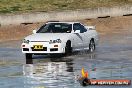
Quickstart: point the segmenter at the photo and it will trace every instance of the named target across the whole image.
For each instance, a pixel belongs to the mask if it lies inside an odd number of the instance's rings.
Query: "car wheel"
[[[32,55],[32,54],[25,53],[27,54],[25,54],[26,60],[26,64],[33,64]]]
[[[65,50],[65,54],[68,55],[72,53],[72,51],[71,42],[69,40],[66,44]]]
[[[94,52],[95,48],[95,44],[94,40],[91,40],[89,46],[89,50],[90,52]]]
[[[26,58],[27,59],[32,59],[32,54],[27,53],[25,54]]]

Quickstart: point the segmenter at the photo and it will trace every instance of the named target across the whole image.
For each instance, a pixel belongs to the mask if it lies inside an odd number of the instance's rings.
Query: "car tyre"
[[[89,50],[91,53],[95,51],[95,44],[94,40],[90,40],[89,49]]]
[[[26,59],[32,59],[32,54],[26,53],[25,55]]]
[[[72,51],[71,42],[69,40],[66,44],[65,51],[65,55],[71,55]]]

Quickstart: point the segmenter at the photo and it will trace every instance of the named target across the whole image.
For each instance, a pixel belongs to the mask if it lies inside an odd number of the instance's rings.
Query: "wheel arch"
[[[95,43],[95,39],[93,38],[91,38],[90,41],[94,41]]]

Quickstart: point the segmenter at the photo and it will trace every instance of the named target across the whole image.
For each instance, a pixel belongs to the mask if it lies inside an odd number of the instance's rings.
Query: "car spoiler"
[[[96,30],[95,26],[84,26],[89,30]]]

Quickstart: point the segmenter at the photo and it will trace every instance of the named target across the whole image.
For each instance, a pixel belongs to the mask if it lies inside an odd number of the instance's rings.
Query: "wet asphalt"
[[[25,58],[24,54],[22,54],[20,46],[21,46],[21,41],[12,41],[4,42],[0,43],[0,88],[84,88],[78,83],[77,79],[77,75],[81,75],[81,70],[83,66],[86,69],[84,70],[89,72],[89,78],[100,79],[128,79],[132,80],[132,44],[131,39],[132,41],[132,35],[124,35],[126,36],[119,34],[120,35],[113,34],[115,35],[100,35],[100,40],[99,44],[96,48],[95,52],[91,53],[84,51],[73,53],[72,55],[60,58],[56,58],[40,55],[42,56],[36,56],[32,57],[35,59],[27,62],[31,64],[27,64]],[[88,86],[88,88],[132,88],[131,84],[130,86]]]

